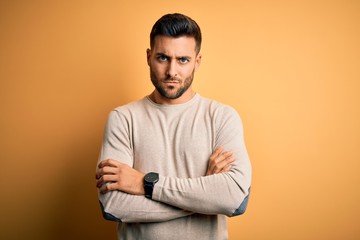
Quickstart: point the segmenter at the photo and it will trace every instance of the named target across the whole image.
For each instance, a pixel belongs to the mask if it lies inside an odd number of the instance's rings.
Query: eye
[[[159,55],[158,58],[159,61],[164,62],[168,60],[168,57],[164,55]]]
[[[185,57],[181,57],[180,59],[179,57],[179,62],[183,64],[187,63],[188,61],[189,63],[189,59]]]

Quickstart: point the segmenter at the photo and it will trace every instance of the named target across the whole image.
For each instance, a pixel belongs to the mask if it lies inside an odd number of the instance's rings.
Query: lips
[[[180,82],[176,81],[163,81],[163,83],[170,84],[176,84]]]
[[[168,76],[162,80],[164,81],[162,82],[166,82],[167,84],[167,82],[174,83],[180,83],[181,79],[180,79],[176,77],[172,77]]]
[[[166,80],[161,82],[164,84],[167,85],[173,85],[180,84],[180,81],[174,80]]]

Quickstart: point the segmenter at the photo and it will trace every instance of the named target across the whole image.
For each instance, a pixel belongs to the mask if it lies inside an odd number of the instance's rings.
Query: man
[[[191,239],[228,239],[226,215],[231,217],[242,214],[246,209],[251,183],[251,167],[243,139],[243,130],[241,120],[233,108],[203,97],[193,91],[191,86],[195,71],[199,68],[201,61],[201,34],[199,26],[190,18],[181,14],[167,14],[156,22],[150,34],[150,47],[147,51],[147,61],[150,68],[150,76],[155,89],[150,95],[142,99],[114,109],[110,114],[105,130],[104,139],[96,175],[100,203],[105,219],[118,221],[118,239],[154,239],[158,240]]]

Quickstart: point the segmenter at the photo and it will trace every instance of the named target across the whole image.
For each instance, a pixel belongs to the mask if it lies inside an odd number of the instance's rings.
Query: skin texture
[[[192,99],[195,94],[191,86],[195,71],[199,68],[201,61],[201,54],[196,54],[196,44],[194,38],[184,36],[175,38],[164,36],[156,36],[153,49],[147,49],[147,60],[150,70],[150,76],[155,89],[149,97],[155,102],[159,104],[179,104],[184,103]],[[117,190],[136,195],[144,195],[144,188],[143,179],[145,174],[134,169],[126,164],[110,159],[99,162],[96,174],[96,185],[100,190],[101,193]],[[229,171],[231,168],[231,163],[235,161],[234,157],[232,152],[225,151],[222,147],[218,147],[209,158],[208,167],[206,175],[210,175]]]

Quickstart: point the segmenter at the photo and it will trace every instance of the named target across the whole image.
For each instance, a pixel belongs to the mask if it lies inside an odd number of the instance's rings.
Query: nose
[[[168,66],[167,73],[168,77],[172,78],[177,76],[177,70],[176,61],[170,61]]]

